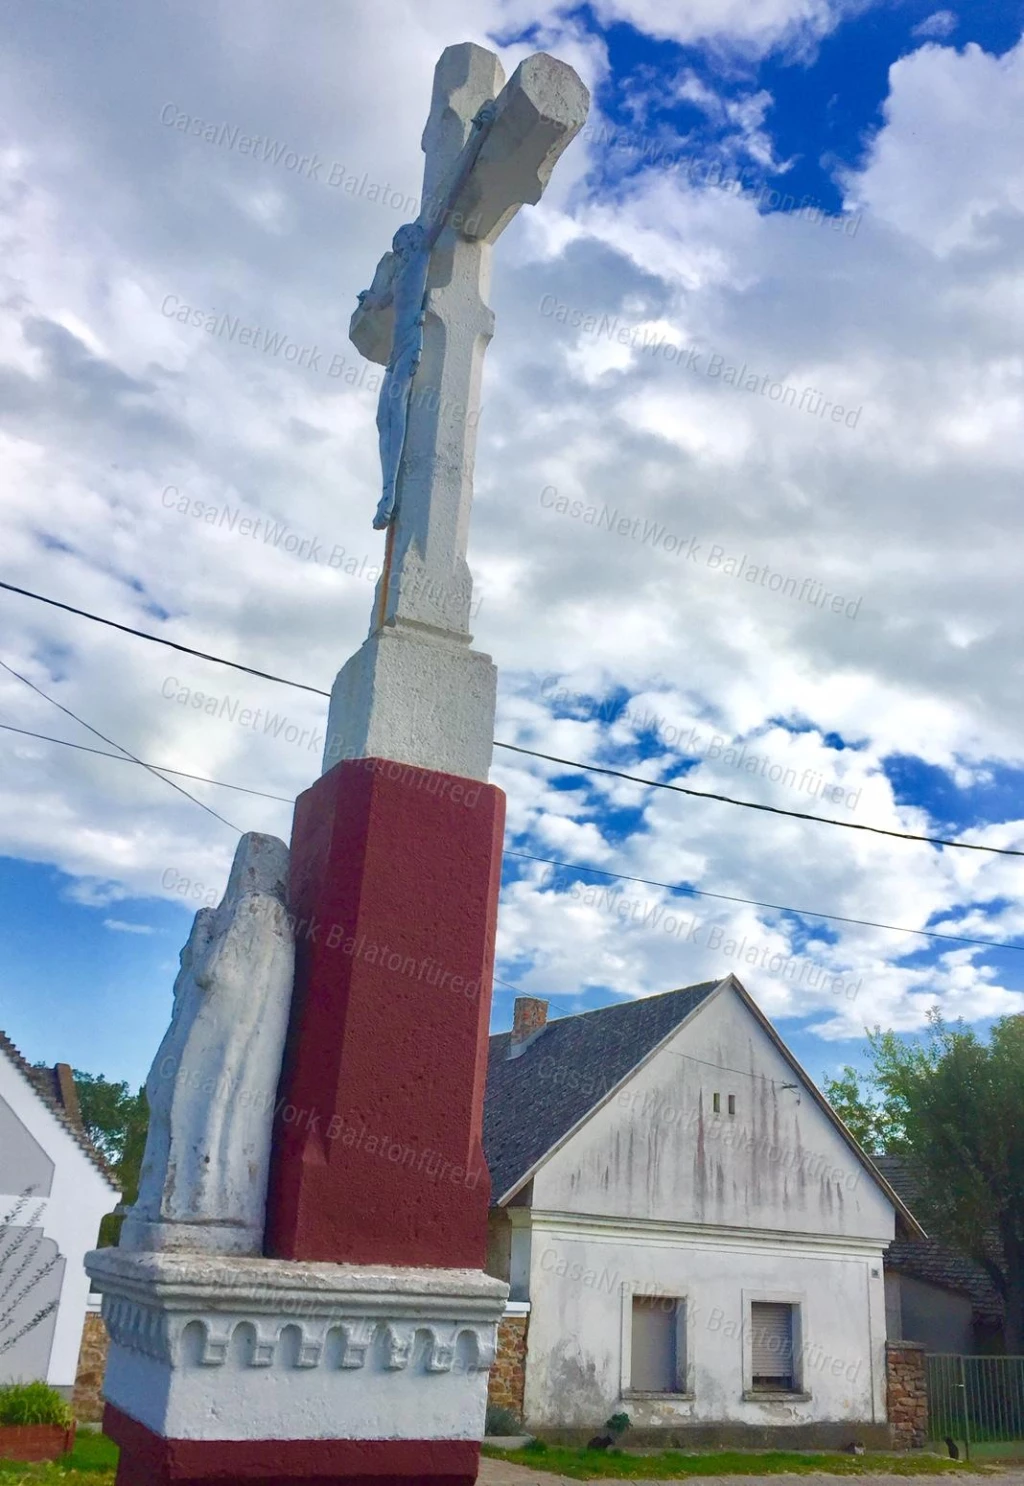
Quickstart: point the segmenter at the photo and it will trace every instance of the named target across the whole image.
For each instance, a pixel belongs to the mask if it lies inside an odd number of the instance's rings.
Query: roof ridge
[[[659,992],[649,995],[630,998],[606,1006],[593,1008],[553,1018],[545,1022],[544,1028],[560,1023],[645,1003],[657,1001],[684,992],[698,990],[705,986],[720,984],[720,978],[677,987],[667,991]],[[504,1031],[490,1034],[490,1040],[510,1034],[511,1028]],[[524,991],[523,995],[531,994]]]
[[[65,1109],[41,1087],[33,1076],[35,1071],[6,1033],[0,1028],[0,1052],[5,1053],[12,1064],[27,1080],[33,1092],[63,1126],[83,1152],[109,1183],[115,1192],[119,1191],[117,1180],[111,1168],[83,1129],[75,1124]]]

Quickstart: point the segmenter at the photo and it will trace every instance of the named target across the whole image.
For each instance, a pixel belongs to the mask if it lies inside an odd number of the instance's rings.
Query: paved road
[[[776,1486],[926,1486],[950,1479],[944,1476],[856,1475],[835,1475],[822,1473],[794,1474],[781,1473],[776,1475],[695,1477],[685,1478],[690,1486]],[[579,1486],[575,1480],[558,1474],[535,1471],[518,1465],[485,1458],[481,1463],[477,1486]],[[965,1486],[1024,1486],[1024,1469],[1012,1468],[982,1475],[967,1472],[955,1474],[954,1480]],[[680,1486],[679,1478],[672,1481],[634,1481],[631,1486]]]

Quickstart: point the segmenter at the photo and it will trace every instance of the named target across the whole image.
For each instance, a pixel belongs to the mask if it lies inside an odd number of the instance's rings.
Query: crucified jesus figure
[[[419,366],[423,344],[424,302],[430,255],[427,230],[418,223],[400,226],[393,239],[392,276],[384,291],[372,288],[358,295],[360,304],[370,309],[394,306],[394,329],[393,346],[380,393],[376,418],[383,480],[383,491],[373,522],[374,529],[384,530],[392,523],[395,513],[398,477],[405,440],[412,384]]]
[[[465,151],[459,171],[441,201],[425,204],[418,222],[401,226],[394,236],[391,254],[381,261],[370,289],[358,294],[359,305],[369,311],[393,308],[394,320],[392,348],[380,394],[376,419],[383,481],[383,492],[373,522],[374,529],[383,530],[392,525],[396,510],[398,479],[405,442],[412,385],[419,366],[423,347],[424,300],[432,250],[451,213],[451,206],[462,190],[477,158],[486,128],[493,122],[497,104],[492,100],[481,106],[473,120],[473,133]]]

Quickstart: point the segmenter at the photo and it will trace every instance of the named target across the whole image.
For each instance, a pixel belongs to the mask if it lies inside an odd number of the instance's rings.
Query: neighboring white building
[[[520,998],[513,1031],[491,1038],[484,1144],[493,1181],[489,1271],[511,1282],[510,1300],[529,1307],[522,1410],[526,1428],[594,1430],[615,1412],[628,1412],[634,1428],[756,1443],[789,1435],[796,1444],[883,1438],[886,1421],[886,1322],[883,1253],[895,1235],[924,1236],[913,1216],[873,1166],[735,977],[545,1023],[546,1003]],[[506,1342],[524,1325],[510,1314]]]
[[[59,1297],[58,1309],[0,1355],[0,1383],[44,1379],[71,1399],[90,1285],[82,1264],[85,1252],[95,1247],[101,1218],[115,1207],[120,1197],[112,1178],[82,1129],[70,1067],[61,1064],[52,1069],[33,1069],[0,1031],[0,1222],[13,1209],[18,1197],[31,1189],[31,1200],[20,1216],[24,1220],[43,1202],[38,1223],[5,1269],[2,1290],[38,1238],[42,1240],[30,1263],[0,1306],[0,1317],[29,1276],[56,1255],[61,1258],[49,1275],[24,1298],[13,1313],[13,1325],[0,1335],[0,1346],[53,1298]],[[0,1244],[0,1256],[18,1234],[9,1230]]]

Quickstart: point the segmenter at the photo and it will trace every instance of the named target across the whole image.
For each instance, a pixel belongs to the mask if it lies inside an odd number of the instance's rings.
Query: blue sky
[[[1024,202],[1022,5],[812,0],[612,0],[573,9],[542,0],[450,0],[433,15],[396,0],[334,8],[303,0],[284,18],[270,0],[221,9],[155,0],[143,23],[114,0],[14,0],[12,47],[0,65],[0,212],[8,245],[0,301],[0,484],[6,581],[198,648],[324,688],[364,636],[373,590],[376,442],[370,393],[179,325],[161,307],[173,301],[238,315],[349,358],[347,316],[401,217],[379,203],[167,127],[176,114],[250,130],[415,197],[433,61],[447,43],[472,38],[501,52],[507,71],[537,47],[572,61],[593,91],[589,127],[563,159],[542,206],[523,212],[497,246],[470,553],[479,604],[475,641],[500,667],[498,738],[571,759],[855,823],[1024,847],[1016,542],[1024,404],[1018,259]],[[570,864],[555,871],[509,857],[501,911],[493,1029],[509,1025],[514,985],[567,1013],[736,971],[815,1077],[861,1059],[865,1025],[918,1032],[932,1004],[981,1028],[1024,1005],[1021,954],[899,934],[900,927],[1024,944],[1016,859],[930,847],[690,799],[497,751],[492,777],[509,795],[509,848]],[[0,1024],[28,1056],[141,1082],[166,1022],[177,958],[196,904],[224,887],[235,832],[140,769],[0,731]],[[4,593],[0,659],[143,759],[290,799],[317,774],[317,749],[285,739],[324,728],[326,703]],[[238,828],[289,835],[288,804],[183,779],[180,784]],[[3,670],[0,723],[107,748]],[[359,573],[236,533],[235,511],[359,559]],[[642,519],[643,540],[614,536],[568,511],[572,500]],[[250,729],[182,701],[196,692],[261,712]],[[178,511],[172,489],[228,514],[213,527]],[[631,347],[587,326],[588,316],[632,328]],[[753,563],[779,577],[775,592],[741,577]],[[697,898],[627,880],[635,877],[725,896]],[[842,595],[855,616],[815,605],[820,591]],[[777,971],[740,963],[744,942]],[[825,397],[853,423],[818,416]]]

